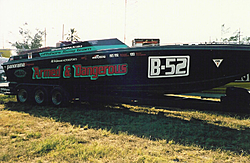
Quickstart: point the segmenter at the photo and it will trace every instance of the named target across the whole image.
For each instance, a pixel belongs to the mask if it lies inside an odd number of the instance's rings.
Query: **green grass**
[[[214,162],[250,162],[250,114],[210,111],[182,110],[178,108],[134,106],[125,104],[116,106],[112,105],[94,105],[84,104],[58,108],[46,106],[22,105],[16,102],[13,96],[0,96],[0,101],[2,101],[0,107],[0,162],[205,162],[209,163]]]

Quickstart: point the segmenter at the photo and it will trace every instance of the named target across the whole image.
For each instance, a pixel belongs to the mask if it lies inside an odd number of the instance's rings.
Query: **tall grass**
[[[14,98],[10,97],[0,96],[5,100],[0,107],[0,160],[4,162],[96,162],[207,162],[246,162],[250,161],[250,115],[226,112],[188,110],[170,107],[153,107],[126,105],[101,105],[95,106],[87,104],[75,105],[59,108],[44,106],[22,105],[16,102]]]

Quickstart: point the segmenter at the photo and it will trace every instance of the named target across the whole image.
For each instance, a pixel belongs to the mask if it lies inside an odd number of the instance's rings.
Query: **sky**
[[[250,16],[250,0],[0,0],[0,48],[13,48],[9,42],[14,42],[23,40],[19,33],[19,27],[23,27],[27,24],[25,28],[29,28],[34,35],[35,29],[46,30],[46,42],[43,40],[43,46],[55,46],[57,42],[63,40],[63,33],[67,34],[71,28],[75,28],[81,40],[91,40],[113,38],[117,38],[131,46],[132,40],[136,38],[159,38],[162,45],[166,44],[185,43],[201,43],[219,40],[223,37],[228,37],[234,35],[236,30],[240,30],[242,37],[246,36],[250,37],[250,21],[248,20]],[[221,32],[223,23],[228,31],[228,33]],[[67,38],[64,35],[64,40]]]

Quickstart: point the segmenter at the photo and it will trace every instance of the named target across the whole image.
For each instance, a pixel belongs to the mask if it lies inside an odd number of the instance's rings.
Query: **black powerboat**
[[[34,97],[37,103],[51,100],[55,105],[66,97],[70,99],[77,97],[89,96],[88,94],[119,95],[132,94],[155,94],[195,92],[205,90],[224,85],[250,72],[250,46],[244,45],[220,45],[216,44],[206,45],[171,45],[163,46],[129,47],[117,39],[107,39],[105,40],[96,40],[81,42],[58,48],[51,48],[43,51],[29,52],[17,56],[11,57],[9,61],[3,64],[6,76],[14,93],[18,95],[19,101],[27,101]],[[38,97],[42,93],[43,97]]]

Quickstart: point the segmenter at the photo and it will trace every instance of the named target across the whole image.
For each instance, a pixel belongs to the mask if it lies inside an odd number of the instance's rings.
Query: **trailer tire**
[[[21,103],[27,103],[31,101],[31,92],[29,88],[25,87],[21,87],[17,89],[17,93],[16,98],[17,96],[17,101]]]
[[[67,93],[64,89],[57,87],[53,89],[51,93],[51,100],[53,105],[58,106],[66,106],[69,102],[69,96],[68,91]]]
[[[48,103],[49,95],[47,89],[43,87],[37,87],[34,92],[34,99],[36,103],[36,104],[40,105],[44,105]]]

